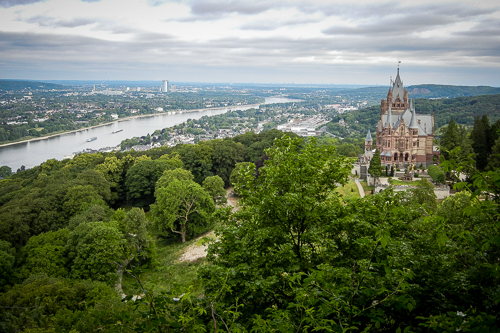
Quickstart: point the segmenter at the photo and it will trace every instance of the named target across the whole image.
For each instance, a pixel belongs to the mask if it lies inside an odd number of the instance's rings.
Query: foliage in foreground
[[[188,288],[171,283],[162,291],[148,287],[141,281],[140,260],[131,260],[148,239],[134,237],[146,229],[142,212],[136,209],[125,214],[122,210],[110,215],[99,205],[71,219],[68,229],[34,238],[19,253],[6,242],[0,243],[0,252],[3,267],[11,267],[12,259],[23,258],[28,268],[40,269],[46,262],[38,248],[54,262],[46,267],[61,277],[32,277],[0,295],[2,330],[8,332],[50,331],[169,332],[179,331],[200,332],[214,331],[247,332],[345,332],[349,331],[400,332],[442,332],[457,331],[498,332],[500,258],[500,170],[471,173],[472,184],[458,183],[463,192],[444,200],[438,207],[431,196],[432,187],[424,180],[417,189],[404,193],[395,193],[389,190],[358,200],[341,200],[334,188],[346,181],[351,166],[330,147],[318,145],[314,142],[284,137],[266,152],[267,157],[258,170],[251,164],[241,165],[235,188],[241,196],[241,210],[233,215],[228,207],[217,210],[214,216],[220,223],[216,231],[218,238],[209,246],[208,264],[200,268],[199,275],[204,287],[203,298]],[[108,250],[112,252],[120,234],[123,251],[113,265],[136,282],[137,290],[120,302],[109,285],[99,282],[68,280],[66,276],[75,270],[57,252],[71,250],[82,257],[99,254],[91,252],[92,238],[84,235],[101,233],[111,240]],[[449,158],[443,166],[446,172],[475,170],[470,164]],[[112,271],[97,271],[107,283]],[[72,246],[61,246],[73,237],[79,240]],[[104,256],[94,258],[90,263],[107,260]],[[95,249],[102,245],[97,237]]]

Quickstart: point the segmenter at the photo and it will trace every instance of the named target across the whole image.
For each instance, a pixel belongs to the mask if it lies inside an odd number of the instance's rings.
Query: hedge
[[[432,165],[428,167],[428,173],[435,183],[445,183],[445,174],[438,166]]]

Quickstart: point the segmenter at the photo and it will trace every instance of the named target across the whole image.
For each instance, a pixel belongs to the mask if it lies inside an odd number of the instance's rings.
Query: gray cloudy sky
[[[395,75],[397,64],[401,59],[401,74],[406,85],[425,83],[467,85],[485,85],[500,86],[500,3],[492,0],[464,1],[430,0],[406,1],[270,0],[0,0],[0,78],[37,79],[169,80],[173,81],[281,83],[389,84],[389,77]]]

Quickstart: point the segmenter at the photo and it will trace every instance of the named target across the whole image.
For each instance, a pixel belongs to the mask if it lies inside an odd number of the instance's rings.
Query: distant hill
[[[450,98],[471,96],[500,94],[500,88],[485,86],[460,86],[446,85],[424,84],[406,87],[410,98]],[[339,95],[353,97],[355,96],[366,99],[371,102],[375,101],[379,103],[381,99],[385,99],[387,95],[389,88],[388,86],[378,86],[376,87],[366,87],[355,89],[346,89],[339,92]]]
[[[11,80],[0,80],[0,91],[11,91],[34,90],[50,90],[55,89],[57,90],[66,89],[69,87],[59,84],[49,83],[45,82],[35,81]]]
[[[487,95],[441,99],[429,99],[419,98],[415,100],[415,106],[417,113],[428,114],[434,113],[436,129],[448,123],[452,116],[457,123],[472,126],[476,116],[488,115],[491,123],[500,119],[500,94],[496,95]],[[380,118],[380,105],[375,105],[370,107],[335,116],[332,121],[327,126],[329,132],[343,137],[352,136],[365,136],[369,128],[374,133],[377,122]],[[338,124],[339,119],[343,119],[349,127],[349,130],[343,127]]]
[[[450,98],[471,96],[484,95],[491,95],[500,94],[500,88],[495,87],[483,86],[461,86],[445,85],[426,84],[422,85],[410,86],[407,89],[410,98]]]

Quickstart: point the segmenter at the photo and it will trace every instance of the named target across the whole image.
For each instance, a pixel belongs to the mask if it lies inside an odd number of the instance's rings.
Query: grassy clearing
[[[335,191],[347,198],[359,198],[360,196],[359,191],[355,182],[353,179],[349,179],[349,181],[345,186],[336,188]]]
[[[362,186],[364,190],[366,196],[367,195],[372,195],[372,191],[374,190],[374,186],[368,186],[366,181],[360,181],[360,183]]]
[[[412,182],[404,181],[396,179],[393,178],[391,182],[392,182],[392,185],[401,185],[412,186],[416,186],[420,184],[420,180],[410,181]]]
[[[202,287],[200,282],[197,278],[197,271],[200,266],[208,264],[205,258],[199,259],[193,262],[178,262],[177,260],[188,247],[201,241],[195,239],[188,241],[184,244],[179,241],[166,240],[157,237],[156,243],[157,261],[156,266],[149,268],[143,268],[140,278],[141,282],[146,289],[156,292],[171,290],[175,285],[186,291],[189,286],[193,286],[193,295],[198,295],[202,293]],[[129,276],[124,276],[123,290],[126,294],[133,293],[137,293],[137,284],[134,279]]]

